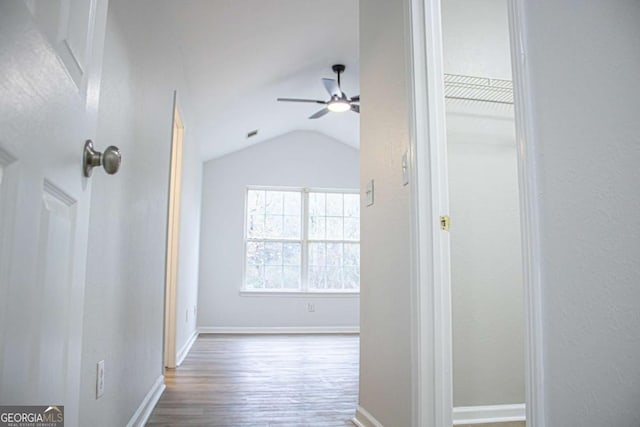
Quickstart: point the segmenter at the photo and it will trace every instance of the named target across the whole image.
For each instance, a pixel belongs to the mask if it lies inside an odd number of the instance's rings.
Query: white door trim
[[[179,113],[177,101],[177,90],[174,94],[174,101],[172,131],[172,138],[170,158],[170,170],[168,194],[167,239],[165,285],[164,346],[164,368],[177,368],[177,346],[176,341],[177,315],[176,311],[178,278],[179,236],[181,192],[182,150],[184,127]]]
[[[525,343],[525,377],[526,417],[528,426],[545,427],[543,348],[542,296],[540,258],[540,204],[538,196],[536,169],[536,141],[532,123],[533,106],[532,101],[533,97],[532,84],[528,69],[527,59],[523,41],[527,38],[524,16],[525,10],[525,0],[508,0],[509,23],[515,107],[515,121],[519,182],[524,283]]]
[[[452,424],[451,313],[449,250],[449,235],[438,228],[439,215],[448,215],[448,201],[446,147],[446,113],[444,101],[442,51],[441,0],[410,0],[410,28],[408,36],[411,43],[411,93],[412,101],[410,155],[412,179],[412,262],[413,315],[412,324],[414,378],[418,379],[413,389],[413,425],[423,427],[439,427]],[[509,19],[515,102],[515,120],[517,141],[524,281],[525,325],[525,352],[526,412],[527,424],[545,427],[543,359],[539,222],[539,202],[537,198],[536,160],[531,115],[533,110],[531,82],[527,67],[523,41],[527,35],[523,17],[525,0],[509,0]]]
[[[511,422],[525,421],[525,404],[504,404],[500,405],[473,406],[465,407],[453,407],[453,426],[466,426],[476,424],[502,423]]]
[[[410,17],[410,32],[412,68],[410,77],[412,106],[410,143],[411,195],[411,221],[414,232],[412,242],[412,309],[413,377],[417,379],[413,387],[412,408],[412,425],[423,427],[438,427],[452,425],[451,319],[449,251],[449,233],[441,230],[439,224],[439,215],[448,215],[448,186],[446,152],[446,133],[442,46],[441,12],[439,0],[411,0]]]

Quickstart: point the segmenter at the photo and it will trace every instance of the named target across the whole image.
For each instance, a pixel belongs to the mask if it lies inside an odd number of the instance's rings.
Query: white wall
[[[531,164],[537,174],[538,191],[533,195],[540,205],[544,377],[543,392],[547,407],[546,426],[610,426],[630,427],[640,425],[640,338],[640,189],[640,136],[638,71],[640,67],[640,3],[635,0],[608,2],[582,2],[579,7],[571,0],[550,2],[523,2],[524,8],[526,67],[531,76],[532,126],[537,153]]]
[[[454,406],[464,406],[524,403],[524,320],[522,294],[523,286],[517,163],[513,114],[478,115],[476,107],[476,114],[461,114],[450,111],[447,117],[448,132],[449,178],[451,229],[451,268],[453,347],[453,388]]]
[[[200,327],[235,328],[260,327],[358,327],[359,299],[358,295],[328,296],[309,295],[297,296],[270,296],[240,295],[244,261],[244,214],[245,192],[247,185],[340,188],[358,188],[359,161],[358,150],[318,133],[297,131],[205,163],[203,179],[200,274],[198,321]],[[315,312],[307,312],[307,302],[315,302]],[[362,285],[365,289],[368,283],[363,279]]]
[[[90,222],[83,347],[80,424],[96,426],[125,425],[163,370],[163,314],[168,180],[174,89],[185,95],[181,97],[185,127],[189,128],[191,122],[178,48],[167,30],[170,26],[160,6],[151,1],[131,2],[112,0],[109,7],[99,119],[96,142],[100,148],[112,144],[120,146],[123,156],[121,171],[112,177],[98,171],[92,177],[93,192]],[[185,178],[185,188],[198,181],[197,172],[200,167],[191,147],[196,143],[187,136],[185,143],[185,171],[192,169]],[[105,395],[95,400],[95,363],[105,359]],[[185,191],[184,202],[197,206],[198,188]],[[184,219],[197,218],[197,214],[187,212]],[[191,237],[197,226],[185,232]],[[193,260],[183,265],[195,265]]]
[[[447,101],[447,126],[451,228],[451,271],[453,347],[453,390],[454,406],[464,406],[524,403],[524,328],[522,268],[518,182],[513,107],[509,106],[473,102]],[[484,77],[511,79],[511,68],[507,0],[444,0],[442,4],[444,59],[445,72]]]
[[[401,158],[408,148],[409,129],[408,64],[408,40],[404,37],[408,24],[405,20],[405,8],[409,6],[404,0],[365,0],[360,3],[360,78],[362,99],[361,114],[361,188],[370,179],[375,179],[375,205],[361,209],[361,278],[366,285],[361,292],[360,406],[370,413],[385,426],[410,426],[412,387],[411,363],[410,238],[409,188],[402,185]],[[363,413],[358,413],[358,419],[367,424]]]
[[[511,79],[510,43],[508,21],[507,0],[442,0],[443,43],[444,47],[443,57],[445,73],[481,76],[503,79]]]
[[[640,25],[640,4],[634,0],[582,3],[578,8],[574,1],[564,0],[553,2],[523,2],[526,66],[531,79],[531,115],[536,155],[529,163],[534,168],[538,190],[532,197],[538,201],[540,211],[544,377],[542,393],[547,407],[546,426],[636,426],[640,424],[640,372],[637,361],[640,357],[640,286],[640,244],[640,167],[640,122],[637,116],[640,87],[637,82],[637,71],[640,67]],[[362,292],[360,403],[387,426],[408,426],[411,379],[408,372],[408,321],[405,292],[408,252],[395,238],[404,231],[403,192],[394,191],[397,210],[386,208],[389,196],[382,191],[374,208],[363,210],[362,274],[369,287]],[[402,1],[369,0],[361,3],[361,89],[364,100],[361,117],[361,173],[364,180],[372,176],[390,186],[397,176],[393,167],[404,149],[406,110],[403,75],[398,69],[404,62],[404,45],[402,41]],[[399,295],[390,301],[385,271],[398,273],[393,282]],[[373,150],[381,151],[385,160],[374,161]],[[386,237],[385,245],[367,244]],[[383,227],[382,212],[390,227]]]

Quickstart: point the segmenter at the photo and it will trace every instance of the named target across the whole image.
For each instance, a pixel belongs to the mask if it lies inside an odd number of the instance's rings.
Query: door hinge
[[[445,215],[441,216],[440,217],[440,228],[445,231],[448,231],[450,228],[450,217]]]

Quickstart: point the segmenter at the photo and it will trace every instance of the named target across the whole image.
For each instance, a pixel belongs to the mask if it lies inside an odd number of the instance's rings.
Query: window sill
[[[239,296],[275,297],[343,297],[352,298],[360,296],[360,292],[324,291],[274,291],[252,290],[239,290]]]

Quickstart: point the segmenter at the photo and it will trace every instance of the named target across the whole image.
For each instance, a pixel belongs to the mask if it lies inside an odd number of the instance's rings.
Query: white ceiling
[[[322,133],[355,147],[359,147],[359,116],[352,112],[332,113],[316,120],[309,120],[308,116],[320,109],[322,105],[277,102],[276,97],[309,98],[327,100],[328,96],[321,82],[322,77],[336,78],[330,67],[335,63],[346,64],[346,71],[342,76],[342,87],[349,97],[359,93],[358,22],[358,0],[191,0],[169,2],[181,46],[187,82],[190,90],[190,109],[195,116],[196,137],[201,142],[203,159],[208,160],[295,130],[310,130]],[[259,129],[259,135],[247,141],[246,134],[255,129]]]

